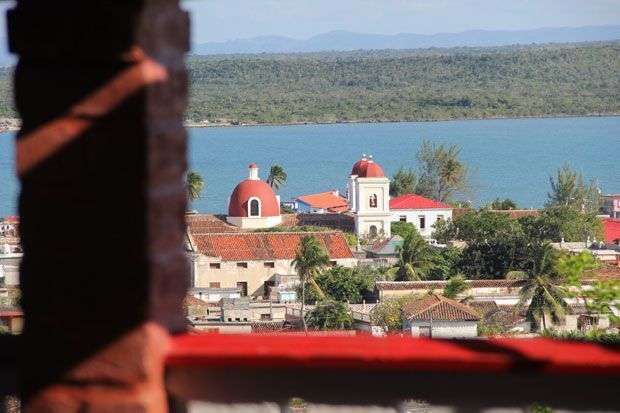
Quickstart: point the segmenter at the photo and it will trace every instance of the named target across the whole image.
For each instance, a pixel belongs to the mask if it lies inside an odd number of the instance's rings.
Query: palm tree
[[[287,175],[283,167],[279,165],[273,164],[270,169],[269,175],[266,181],[271,187],[273,189],[276,191],[287,182]]]
[[[399,255],[397,266],[389,270],[389,273],[394,276],[397,281],[411,281],[420,280],[425,277],[430,263],[431,250],[429,245],[419,233],[415,232],[410,232],[405,238],[402,245],[396,248]]]
[[[462,275],[456,275],[458,276],[451,277],[444,288],[443,295],[448,298],[453,299],[457,298],[458,295],[465,292],[465,291],[469,290],[469,285],[466,280]]]
[[[205,183],[202,177],[198,172],[194,171],[189,171],[186,177],[186,181],[188,196],[189,200],[193,202],[200,197],[203,190],[205,186]]]
[[[318,272],[329,264],[329,258],[325,250],[315,236],[304,236],[301,241],[294,260],[293,264],[299,276],[301,284],[301,317],[304,330],[307,332],[307,324],[304,316],[305,296],[305,286],[306,282],[310,282],[320,297],[324,299],[325,295],[316,282],[314,278]]]
[[[555,271],[555,252],[549,243],[545,243],[536,247],[532,255],[532,265],[531,269],[523,273],[521,277],[525,282],[520,292],[520,299],[517,308],[523,309],[527,306],[526,318],[538,327],[541,320],[543,329],[547,329],[547,315],[551,316],[553,320],[558,320],[564,316],[567,305],[565,299],[567,292],[562,286],[564,279]]]

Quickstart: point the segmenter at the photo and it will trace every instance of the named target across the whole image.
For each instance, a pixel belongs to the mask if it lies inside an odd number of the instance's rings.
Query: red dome
[[[270,186],[263,181],[246,179],[238,184],[231,196],[229,206],[229,211],[228,215],[232,217],[248,217],[248,204],[251,198],[258,198],[261,203],[261,217],[272,217],[280,215],[280,208],[275,194]]]
[[[380,165],[371,160],[366,163],[365,167],[360,172],[359,177],[368,178],[380,178],[385,177],[384,172]]]
[[[367,163],[368,165],[368,161],[366,158],[362,158],[354,164],[351,173],[351,175],[357,175],[359,176],[363,170],[365,170]]]

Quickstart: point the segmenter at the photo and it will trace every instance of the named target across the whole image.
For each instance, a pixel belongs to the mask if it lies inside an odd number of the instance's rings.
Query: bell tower
[[[374,161],[372,156],[363,155],[361,159],[355,163],[352,169],[348,184],[348,194],[350,207],[355,219],[355,230],[358,238],[371,238],[375,239],[391,237],[391,215],[389,205],[389,180],[385,175],[381,166]]]

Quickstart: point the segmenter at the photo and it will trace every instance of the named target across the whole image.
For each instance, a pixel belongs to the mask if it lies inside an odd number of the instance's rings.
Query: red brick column
[[[111,1],[87,0],[42,1],[20,0],[8,14],[10,49],[20,57],[15,74],[15,102],[24,124],[16,139],[17,172],[23,185],[19,203],[24,258],[21,273],[23,303],[26,319],[21,357],[22,391],[26,412],[162,412],[166,410],[162,375],[169,331],[184,329],[181,305],[190,271],[182,248],[186,194],[183,179],[186,166],[186,134],[182,123],[186,100],[187,77],[182,56],[188,48],[188,17],[175,0]]]

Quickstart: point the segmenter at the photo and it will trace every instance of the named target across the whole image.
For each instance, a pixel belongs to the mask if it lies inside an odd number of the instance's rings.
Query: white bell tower
[[[391,237],[391,216],[389,204],[389,189],[390,181],[385,175],[380,165],[374,162],[372,156],[364,156],[354,165],[348,183],[349,203],[355,218],[355,230],[358,238],[371,238],[378,239]]]

